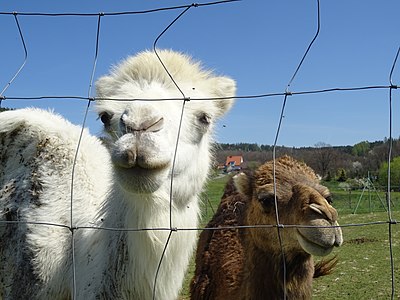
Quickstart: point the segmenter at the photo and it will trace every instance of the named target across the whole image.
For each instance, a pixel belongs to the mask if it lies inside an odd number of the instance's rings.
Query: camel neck
[[[246,286],[246,294],[245,298],[254,300],[263,299],[285,299],[285,294],[287,299],[310,299],[312,290],[312,281],[314,269],[313,262],[311,255],[300,253],[294,255],[290,254],[285,255],[286,277],[286,281],[284,284],[284,268],[281,253],[266,252],[258,248],[253,245],[244,250],[246,256],[245,271],[243,281]]]

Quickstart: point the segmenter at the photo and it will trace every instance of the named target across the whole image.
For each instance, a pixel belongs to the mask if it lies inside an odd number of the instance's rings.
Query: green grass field
[[[399,224],[393,224],[389,228],[385,194],[374,190],[357,190],[349,192],[339,189],[337,183],[326,183],[332,192],[334,204],[339,213],[339,222],[343,227],[344,243],[340,248],[336,248],[332,254],[338,256],[339,262],[333,274],[314,280],[313,295],[314,299],[391,299],[392,287],[392,275],[390,255],[389,230],[391,230],[392,251],[394,260],[394,275],[395,299],[400,299],[400,249],[399,245],[400,235]],[[215,178],[209,181],[207,188],[203,195],[202,226],[206,225],[218,206],[225,184],[228,180],[228,176],[220,178]],[[400,193],[391,193],[391,210],[392,220],[400,219]],[[192,260],[183,288],[180,299],[189,299],[188,286],[194,271],[194,261]],[[371,222],[383,222],[376,225],[370,225]]]

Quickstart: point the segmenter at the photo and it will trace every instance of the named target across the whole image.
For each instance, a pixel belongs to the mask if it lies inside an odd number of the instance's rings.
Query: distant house
[[[241,156],[227,156],[225,164],[225,172],[228,172],[240,170],[242,166],[243,162],[243,157]]]

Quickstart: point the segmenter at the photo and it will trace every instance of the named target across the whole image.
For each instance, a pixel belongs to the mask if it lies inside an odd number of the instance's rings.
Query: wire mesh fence
[[[59,100],[67,101],[78,100],[85,104],[79,104],[84,112],[80,123],[82,128],[80,137],[76,147],[75,157],[70,178],[70,216],[69,225],[50,222],[18,221],[0,220],[0,227],[9,224],[28,224],[69,229],[71,236],[72,266],[72,291],[71,298],[76,299],[77,273],[74,250],[76,246],[74,237],[77,231],[88,230],[126,232],[133,234],[144,231],[164,231],[168,233],[162,254],[159,258],[152,288],[152,299],[158,299],[156,292],[158,274],[171,238],[175,234],[185,231],[220,230],[230,229],[229,227],[219,228],[191,228],[175,227],[172,221],[175,159],[180,144],[182,121],[183,117],[187,110],[186,103],[192,101],[219,101],[227,98],[191,98],[187,97],[158,54],[158,46],[167,34],[173,36],[177,25],[185,17],[189,17],[193,10],[198,9],[200,14],[207,14],[203,9],[213,10],[218,16],[218,10],[228,10],[235,5],[236,0],[199,3],[134,11],[106,12],[94,13],[56,13],[34,12],[0,12],[0,18],[8,18],[8,27],[1,29],[12,36],[17,37],[18,43],[12,46],[23,55],[20,63],[10,75],[0,93],[0,106],[11,106],[16,101],[34,103],[48,99],[50,104]],[[99,226],[76,226],[74,222],[75,188],[78,183],[75,178],[75,169],[84,130],[92,103],[99,100],[120,102],[125,101],[174,101],[178,100],[182,103],[177,136],[171,172],[169,203],[170,222],[159,228],[111,228]],[[157,24],[160,29],[157,34],[153,35],[152,50],[182,97],[163,99],[155,99],[97,98],[92,91],[94,79],[97,73],[97,68],[102,58],[102,35],[108,33],[106,22],[112,18],[137,17],[148,17],[165,12],[169,12],[170,21],[162,26]],[[29,17],[31,22],[39,22],[44,18],[50,18],[56,23],[58,18],[83,19],[90,19],[91,33],[91,59],[85,52],[85,60],[88,67],[86,91],[79,95],[43,95],[33,95],[27,92],[15,96],[8,93],[10,87],[14,85],[18,78],[24,74],[24,68],[30,61],[30,41],[36,37],[26,33],[29,28],[24,28],[22,21]],[[392,157],[393,123],[393,98],[398,87],[394,79],[394,75],[398,66],[398,58],[400,47],[393,49],[392,63],[387,73],[387,83],[383,84],[358,85],[353,87],[341,86],[326,88],[312,88],[305,90],[293,90],[293,84],[301,75],[301,71],[308,60],[310,53],[324,35],[320,28],[324,18],[321,15],[320,1],[315,1],[315,10],[311,14],[315,23],[311,37],[307,43],[297,47],[303,52],[299,59],[296,63],[283,91],[277,92],[264,92],[245,95],[240,94],[234,98],[238,101],[253,99],[257,101],[264,101],[274,98],[281,99],[281,103],[279,115],[275,130],[272,153],[274,164],[277,159],[277,149],[282,133],[282,126],[285,122],[285,115],[289,104],[287,99],[297,97],[332,93],[343,94],[362,91],[370,92],[383,90],[387,92],[387,104],[389,108],[385,121],[389,124],[388,137],[389,144],[388,153],[388,180],[386,196],[384,200],[380,199],[387,213],[387,219],[382,221],[368,221],[356,224],[348,223],[341,224],[342,228],[387,225],[387,253],[390,265],[387,271],[390,275],[391,288],[390,296],[393,300],[399,292],[396,286],[395,260],[393,253],[394,243],[392,233],[397,223],[392,215],[391,204],[392,187],[390,185],[390,168]],[[285,228],[297,227],[295,228],[308,227],[300,224],[282,224],[280,220],[280,213],[275,192],[275,212],[276,220],[275,224],[268,224],[249,227],[277,228],[279,238],[281,243],[281,231]],[[285,285],[286,274],[284,270],[283,280]],[[245,102],[250,107],[255,102]],[[283,257],[285,251],[281,245]],[[51,51],[43,46],[44,51]],[[245,229],[249,226],[238,226]],[[72,35],[70,43],[74,43]],[[72,104],[72,110],[77,111]],[[286,294],[281,296],[286,299]],[[276,183],[274,178],[274,184],[276,189]],[[287,269],[283,264],[283,270]]]

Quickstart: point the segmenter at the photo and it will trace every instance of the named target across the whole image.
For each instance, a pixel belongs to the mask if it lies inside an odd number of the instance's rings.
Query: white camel
[[[185,55],[167,50],[158,50],[159,55],[168,70],[168,74],[154,53],[146,51],[125,60],[97,82],[97,98],[95,106],[104,127],[105,136],[99,139],[84,131],[76,161],[72,190],[71,185],[73,164],[81,128],[73,125],[56,114],[38,109],[22,109],[0,113],[0,299],[163,299],[177,299],[189,260],[196,243],[196,232],[178,229],[198,227],[199,194],[207,177],[211,159],[212,129],[216,120],[231,107],[235,93],[235,83],[231,78],[215,76]],[[185,101],[175,163],[174,156],[183,104],[183,93],[186,98],[227,98],[211,101]],[[159,262],[170,234],[170,239],[156,279]],[[176,99],[162,102],[156,99]],[[134,99],[152,99],[145,102]],[[177,231],[166,230],[171,226]]]

